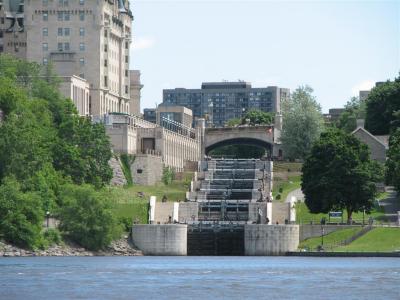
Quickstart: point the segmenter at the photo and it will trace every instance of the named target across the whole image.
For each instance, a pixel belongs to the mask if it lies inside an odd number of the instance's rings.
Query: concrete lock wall
[[[142,250],[145,255],[158,255],[183,256],[187,255],[187,225],[173,224],[166,225],[134,225],[132,228],[132,236],[135,246]]]
[[[245,225],[244,233],[245,255],[250,256],[279,255],[283,255],[287,252],[297,250],[299,243],[299,225],[267,225],[259,224],[261,225]]]

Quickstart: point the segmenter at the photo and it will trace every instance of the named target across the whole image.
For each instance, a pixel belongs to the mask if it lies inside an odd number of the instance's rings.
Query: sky
[[[343,107],[346,102],[360,90],[370,89],[376,81],[392,80],[399,75],[400,67],[400,1],[300,1],[192,0],[171,1],[131,0],[131,8],[134,15],[133,28],[133,40],[131,48],[131,68],[140,70],[143,87],[142,92],[141,108],[151,108],[162,102],[162,90],[176,87],[193,88],[200,88],[202,82],[219,81],[226,80],[231,81],[244,80],[251,83],[253,87],[279,86],[293,90],[302,85],[310,85],[314,90],[314,95],[325,113],[330,108]]]

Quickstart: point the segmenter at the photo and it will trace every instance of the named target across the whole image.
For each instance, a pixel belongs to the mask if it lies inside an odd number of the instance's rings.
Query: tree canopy
[[[50,210],[53,215],[61,208],[60,189],[68,183],[83,184],[90,184],[98,188],[107,185],[112,177],[112,171],[108,163],[112,154],[109,140],[102,124],[92,124],[90,119],[79,116],[72,101],[62,97],[58,90],[58,81],[48,66],[44,68],[37,64],[19,60],[7,55],[0,55],[0,108],[3,112],[3,120],[0,124],[0,182],[1,196],[8,195],[0,200],[0,211],[5,214],[0,216],[0,236],[18,245],[32,248],[41,244],[41,222],[45,212]]]
[[[347,103],[345,106],[345,110],[340,116],[335,125],[339,128],[349,133],[355,130],[357,126],[357,119],[365,119],[366,111],[365,113],[366,107],[365,101],[359,101],[361,100],[357,97],[352,97]]]
[[[312,94],[313,90],[308,86],[296,88],[290,98],[282,102],[283,125],[280,139],[282,143],[282,147],[284,151],[284,156],[289,159],[304,159],[310,151],[313,143],[318,139],[323,127],[323,120],[321,112],[321,108]]]
[[[387,166],[386,175],[386,179],[387,183],[392,184],[400,194],[400,126],[391,135],[389,141],[389,149],[387,155],[388,158],[386,162],[386,168]]]
[[[302,169],[302,189],[305,196],[305,202],[307,206],[312,213],[326,213],[332,210],[341,210],[346,209],[350,220],[352,213],[364,210],[369,212],[372,207],[374,198],[376,194],[376,187],[375,183],[380,181],[383,177],[383,169],[378,163],[370,159],[368,146],[360,142],[357,138],[338,129],[330,129],[326,132],[322,133],[320,138],[313,146],[310,154],[307,158]]]
[[[400,76],[393,81],[389,81],[379,84],[372,89],[366,100],[366,119],[365,126],[368,131],[375,135],[384,135],[389,134],[391,130],[399,120],[397,115],[400,111]]]
[[[248,111],[247,111],[245,115],[244,116],[240,118],[236,118],[228,120],[227,123],[228,126],[234,126],[247,124],[252,126],[259,125],[269,125],[273,124],[274,120],[274,113],[270,112],[266,112],[256,109],[252,109]]]

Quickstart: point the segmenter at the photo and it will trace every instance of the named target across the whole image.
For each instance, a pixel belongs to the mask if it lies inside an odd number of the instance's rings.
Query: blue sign
[[[342,212],[329,212],[329,217],[334,218],[341,218],[342,216]]]

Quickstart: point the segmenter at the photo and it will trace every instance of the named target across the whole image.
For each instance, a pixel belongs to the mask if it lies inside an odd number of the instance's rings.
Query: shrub
[[[281,198],[281,194],[279,194],[276,196],[276,200],[280,200]]]
[[[64,233],[72,240],[84,247],[90,250],[99,250],[110,244],[110,242],[121,234],[121,227],[112,212],[112,208],[111,203],[106,196],[106,194],[103,190],[97,191],[91,186],[87,185],[80,186],[68,185],[63,188],[61,195],[63,205],[59,212],[60,224],[59,228]]]
[[[43,234],[44,238],[50,246],[55,244],[57,245],[61,243],[62,242],[62,238],[60,233],[58,229],[48,228]]]
[[[169,167],[165,167],[163,170],[163,173],[162,180],[165,185],[167,185],[171,184],[175,177],[175,173],[173,169]]]

